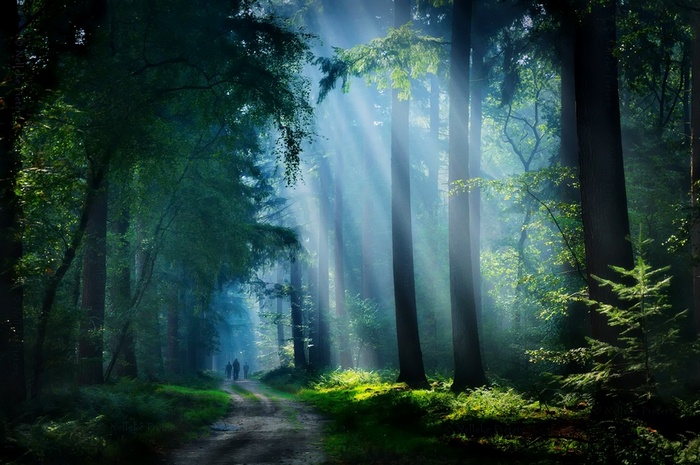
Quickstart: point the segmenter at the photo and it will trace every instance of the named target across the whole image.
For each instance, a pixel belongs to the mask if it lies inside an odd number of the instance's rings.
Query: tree
[[[593,362],[590,372],[568,376],[566,383],[583,387],[594,387],[613,392],[621,386],[615,381],[625,377],[633,377],[641,379],[639,385],[633,387],[634,401],[643,405],[658,395],[658,379],[671,379],[680,366],[679,360],[680,326],[686,311],[673,314],[667,298],[671,277],[666,274],[671,267],[665,267],[653,270],[640,250],[631,270],[618,267],[611,267],[618,276],[616,280],[598,279],[600,285],[608,288],[617,295],[619,302],[625,302],[624,307],[598,302],[591,302],[608,320],[609,324],[619,330],[619,343],[612,343],[591,338],[586,353]],[[642,249],[650,241],[643,241],[638,245]],[[622,392],[623,397],[629,393]]]
[[[19,279],[17,267],[22,256],[22,244],[20,231],[21,209],[16,193],[16,183],[20,165],[20,158],[16,147],[17,135],[15,123],[22,106],[21,86],[23,63],[19,59],[19,15],[17,2],[4,2],[0,8],[0,103],[0,174],[0,299],[3,303],[0,310],[0,371],[6,374],[6,380],[0,389],[0,394],[3,404],[11,405],[15,402],[24,400],[26,396],[24,361],[23,291]]]
[[[700,335],[700,11],[694,11],[692,15],[693,37],[692,80],[691,109],[691,196],[692,216],[691,231],[693,294],[695,334]]]
[[[292,337],[294,353],[294,366],[299,369],[307,367],[304,340],[304,327],[302,309],[303,300],[302,279],[302,268],[298,251],[291,258],[290,283],[290,288]]]
[[[415,291],[414,264],[412,236],[412,217],[410,195],[410,166],[408,142],[409,138],[409,98],[400,98],[400,89],[395,86],[392,90],[391,157],[392,206],[391,210],[392,222],[392,256],[399,365],[398,382],[404,382],[413,387],[419,387],[427,384],[420,345]],[[394,5],[394,25],[397,29],[410,21],[411,0],[397,0]]]
[[[343,227],[344,222],[343,201],[343,181],[344,174],[343,155],[343,148],[339,147],[336,152],[336,159],[334,185],[334,253],[335,275],[335,298],[336,314],[339,326],[338,349],[340,366],[344,368],[352,368],[353,364],[350,349],[349,339],[347,335],[347,320],[345,300],[345,253]]]
[[[314,341],[315,348],[314,352],[315,356],[312,363],[316,368],[323,369],[329,367],[331,363],[331,348],[329,319],[330,307],[329,249],[330,203],[329,187],[330,179],[330,171],[327,159],[321,159],[319,169],[319,193],[318,197],[319,207],[318,230],[318,269],[317,289],[318,295],[316,313],[316,337]]]
[[[459,392],[466,388],[484,385],[486,381],[482,364],[477,322],[472,256],[469,195],[468,191],[463,191],[450,196],[448,208],[450,287],[454,359],[455,363],[455,371],[452,389]],[[449,122],[449,181],[451,186],[458,181],[464,182],[469,179],[469,135],[468,131],[469,111],[469,85],[470,73],[469,60],[471,48],[471,20],[472,2],[468,0],[455,0],[453,6],[449,93],[450,99]]]
[[[0,90],[0,300],[3,304],[0,309],[0,370],[8,375],[9,380],[0,390],[4,402],[22,401],[26,398],[24,355],[24,292],[19,273],[19,265],[24,255],[22,240],[22,211],[19,198],[17,181],[21,165],[19,138],[24,126],[37,110],[39,102],[45,97],[47,88],[55,85],[57,70],[57,56],[62,53],[83,52],[83,43],[76,40],[76,32],[81,30],[86,38],[91,35],[104,7],[103,1],[87,2],[76,0],[63,2],[4,2],[0,8]]]
[[[107,218],[108,200],[107,183],[102,173],[90,174],[88,178],[88,188],[96,191],[95,200],[91,206],[85,231],[86,238],[84,246],[83,259],[83,273],[81,310],[84,314],[81,320],[78,353],[80,368],[79,378],[81,383],[86,385],[103,383],[104,328],[107,273],[106,257],[107,251]],[[102,168],[95,167],[92,169],[101,170]]]
[[[611,0],[600,2],[585,2],[578,11],[579,19],[576,25],[575,54],[575,81],[577,132],[579,148],[581,203],[589,297],[593,301],[624,308],[617,295],[592,276],[605,280],[615,279],[614,272],[611,266],[629,270],[634,266],[632,246],[628,239],[630,235],[621,138],[617,61],[615,54],[615,2]],[[597,309],[590,309],[592,338],[614,345],[618,338],[617,330],[609,325],[606,316]],[[612,412],[610,402],[620,402],[609,397],[602,389],[598,394],[596,408],[601,412]],[[632,385],[638,381],[627,377],[619,378],[618,382]]]

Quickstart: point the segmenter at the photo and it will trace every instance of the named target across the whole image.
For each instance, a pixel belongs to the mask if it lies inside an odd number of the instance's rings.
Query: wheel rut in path
[[[226,465],[239,464],[252,465],[281,464],[285,465],[322,464],[326,461],[321,446],[321,433],[325,422],[321,416],[313,412],[310,406],[275,395],[253,379],[235,382],[239,389],[232,391],[230,382],[224,383],[224,389],[232,395],[233,410],[223,419],[211,426],[212,432],[209,436],[198,440],[172,452],[167,462],[171,465]]]

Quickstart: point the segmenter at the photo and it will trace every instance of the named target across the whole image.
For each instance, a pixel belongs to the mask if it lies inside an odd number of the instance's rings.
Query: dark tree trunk
[[[469,169],[471,177],[481,177],[481,137],[483,114],[483,98],[487,75],[484,60],[486,48],[483,38],[476,36],[472,41],[472,59],[473,77],[470,88],[471,94],[471,119],[469,144],[470,148],[469,159]],[[474,299],[476,307],[477,323],[480,319],[482,307],[482,285],[480,257],[481,247],[481,213],[482,207],[480,187],[476,187],[471,190],[469,197],[470,207],[470,226],[474,284]],[[477,2],[474,6],[475,20],[479,19],[478,15]]]
[[[559,38],[557,45],[560,60],[561,92],[561,129],[559,159],[561,166],[578,173],[578,146],[576,121],[574,55],[576,16],[572,8],[566,4],[562,3],[558,15],[560,23],[559,28]],[[586,346],[585,337],[588,333],[588,306],[584,303],[576,300],[568,304],[567,315],[563,330],[563,340],[567,343],[566,347],[571,349]],[[560,186],[560,197],[562,202],[568,204],[580,204],[580,190],[573,181]],[[567,261],[562,267],[562,273],[566,276],[576,276],[584,279],[575,265]],[[580,364],[573,362],[566,367],[568,372],[580,371]],[[578,287],[586,282],[577,280],[577,284],[571,284]]]
[[[338,319],[338,349],[340,366],[343,368],[351,368],[353,365],[348,334],[348,328],[345,304],[345,266],[344,255],[345,251],[343,229],[343,181],[344,177],[343,154],[343,149],[339,148],[336,152],[336,163],[334,199],[335,203],[334,216],[334,253],[335,275],[335,295],[336,315]],[[341,135],[341,141],[344,139]]]
[[[310,304],[307,311],[303,313],[304,319],[304,323],[308,331],[307,337],[309,342],[308,345],[308,363],[311,368],[318,366],[320,353],[317,342],[318,336],[318,324],[317,320],[318,314],[317,308],[318,308],[318,269],[307,263],[305,264],[303,273],[307,278],[307,288],[306,293]],[[314,247],[310,236],[310,248],[312,251]]]
[[[49,279],[47,283],[37,324],[37,336],[32,350],[33,372],[31,386],[31,397],[35,398],[40,394],[42,387],[42,377],[45,366],[44,344],[47,336],[49,320],[59,286],[74,261],[85,234],[91,211],[97,195],[96,189],[101,188],[103,175],[101,171],[95,175],[91,186],[88,186],[79,222],[69,245],[64,253],[61,263]],[[73,292],[76,306],[80,297],[80,273],[76,272],[76,283],[77,289]]]
[[[631,243],[628,239],[630,233],[622,152],[619,104],[617,60],[614,55],[615,39],[615,0],[606,0],[602,2],[590,2],[590,12],[579,12],[579,20],[576,25],[575,64],[576,117],[578,131],[582,218],[583,222],[587,272],[589,277],[594,276],[618,281],[619,277],[609,266],[613,265],[629,269],[633,268],[633,256]],[[591,313],[592,333],[594,338],[609,342],[616,341],[616,334],[609,326],[603,315],[593,309]],[[616,296],[609,288],[601,285],[594,279],[588,278],[590,299],[611,304],[618,304]]]
[[[690,131],[691,135],[691,208],[692,213],[691,226],[691,240],[693,295],[693,302],[692,317],[694,322],[695,338],[700,337],[700,10],[691,13],[692,19],[693,40],[692,47],[692,67]],[[691,366],[691,373],[687,382],[692,389],[700,390],[700,361],[695,361]]]
[[[561,67],[560,71],[561,81],[561,131],[559,156],[560,162],[563,167],[578,171],[578,147],[576,118],[575,91],[575,56],[574,52],[576,19],[574,10],[566,9],[560,12],[559,40],[557,44]],[[562,199],[566,202],[580,202],[580,193],[578,188],[571,184],[562,187]]]
[[[291,316],[292,334],[294,353],[294,364],[296,368],[305,368],[307,364],[306,360],[304,338],[304,325],[302,311],[303,294],[302,287],[302,269],[300,259],[292,256],[290,274],[290,282],[291,290],[290,294],[291,306]]]
[[[391,161],[392,203],[392,241],[394,289],[399,365],[398,382],[404,382],[413,387],[421,387],[427,385],[419,337],[414,275],[414,264],[412,234],[412,220],[410,194],[409,125],[409,100],[399,100],[399,89],[392,89]],[[411,0],[395,0],[394,5],[394,26],[399,27],[410,21]]]
[[[129,226],[129,220],[126,212],[121,212],[120,217],[114,223],[114,232],[119,244],[116,254],[117,260],[112,293],[112,298],[117,318],[120,322],[121,330],[117,335],[113,351],[113,357],[115,361],[117,375],[136,379],[137,373],[134,331],[131,314],[132,309],[131,268],[131,257],[129,251],[129,241],[127,237]],[[111,363],[104,378],[109,379],[109,371],[113,364]]]
[[[88,186],[95,191],[94,201],[91,207],[86,227],[83,260],[83,288],[81,306],[83,314],[80,327],[80,333],[78,345],[79,371],[80,383],[86,385],[103,383],[104,318],[105,314],[106,280],[106,244],[108,197],[106,179],[99,183],[100,175],[95,173],[91,170],[88,176]]]
[[[16,133],[13,123],[21,110],[22,99],[20,93],[23,64],[17,63],[19,51],[17,48],[19,19],[16,1],[4,1],[0,7],[0,102],[0,184],[0,370],[4,379],[0,386],[0,402],[4,406],[12,406],[26,398],[26,387],[24,357],[23,291],[18,278],[18,265],[23,253],[20,225],[21,207],[16,194],[16,182],[21,163],[19,154],[15,149]]]
[[[361,257],[362,261],[361,266],[361,285],[360,294],[363,299],[375,298],[375,274],[374,261],[376,257],[374,253],[374,243],[373,226],[375,225],[374,218],[374,199],[369,195],[364,195],[362,202],[362,216]],[[375,155],[374,151],[369,152],[374,146],[372,142],[363,131],[363,144],[366,152],[369,156],[364,157],[363,170],[363,180],[367,185],[371,185],[373,174],[375,169],[373,160]]]
[[[202,368],[204,359],[203,334],[203,328],[204,322],[201,316],[194,311],[194,302],[191,302],[192,296],[188,296],[187,291],[183,291],[183,305],[188,316],[187,329],[187,349],[186,360],[183,360],[188,372],[193,373]]]
[[[581,198],[581,205],[589,295],[592,300],[624,308],[626,304],[607,286],[603,286],[594,276],[619,282],[619,276],[610,265],[631,269],[634,264],[632,246],[628,239],[630,234],[627,206],[620,123],[617,60],[614,53],[616,28],[614,0],[600,2],[591,2],[579,12],[576,28],[575,59],[576,114],[578,131]],[[643,380],[627,375],[612,380],[610,386],[597,390],[594,408],[594,416],[608,417],[628,403],[627,394]],[[613,344],[618,344],[617,330],[608,324],[607,318],[593,306],[590,310],[592,338]],[[618,371],[622,369],[623,360],[616,360],[613,370]],[[615,396],[611,396],[608,388],[617,391]]]
[[[317,332],[315,341],[317,352],[316,368],[323,369],[331,366],[331,353],[329,319],[330,301],[329,251],[329,237],[330,211],[329,192],[330,172],[327,161],[323,159],[320,163],[320,185],[319,206],[320,212],[318,230],[318,276],[317,287],[318,295],[317,318]]]
[[[180,294],[177,287],[171,290],[167,310],[167,369],[169,373],[176,374],[180,372]]]
[[[692,216],[691,231],[693,268],[693,280],[694,310],[693,314],[696,334],[700,335],[700,11],[693,13],[693,44],[691,98],[691,191]],[[700,375],[698,381],[700,385]]]
[[[439,178],[440,158],[440,140],[439,136],[440,124],[440,81],[438,75],[430,75],[430,115],[430,142],[432,150],[428,151],[426,163],[428,170],[428,175],[429,193],[427,197],[427,206],[430,214],[435,216],[440,204]]]
[[[281,366],[288,364],[288,361],[284,355],[285,340],[284,321],[283,314],[284,316],[284,301],[279,294],[276,298],[276,310],[277,314],[276,318],[277,340],[279,361]],[[277,268],[277,282],[278,286],[282,286],[284,281],[284,268],[280,263]]]
[[[448,220],[450,285],[454,361],[456,366],[452,390],[460,391],[470,387],[483,386],[486,382],[482,364],[477,323],[477,311],[475,298],[470,221],[470,196],[467,191],[449,196]],[[469,64],[470,60],[472,4],[471,0],[454,0],[453,7],[449,93],[450,99],[449,122],[449,182],[451,187],[455,181],[464,181],[469,179],[469,139],[468,135],[470,74]]]

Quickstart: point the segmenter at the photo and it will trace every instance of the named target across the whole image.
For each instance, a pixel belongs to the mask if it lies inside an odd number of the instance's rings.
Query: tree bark
[[[487,76],[484,60],[486,49],[486,45],[482,37],[474,37],[472,41],[472,58],[473,78],[470,85],[471,97],[471,117],[469,147],[470,147],[469,160],[470,177],[481,177],[481,137],[483,114],[483,99]],[[481,213],[482,207],[480,187],[474,187],[469,193],[471,245],[473,266],[474,294],[474,299],[476,307],[477,325],[482,311],[482,283],[480,258],[481,246]],[[477,3],[474,3],[474,10],[475,20],[479,19],[478,14]]]
[[[470,192],[464,191],[450,196],[448,203],[448,215],[450,288],[453,343],[455,370],[452,390],[459,391],[472,387],[484,385],[486,380],[482,364],[478,331],[474,283],[470,220]],[[450,99],[449,122],[449,172],[448,179],[451,187],[457,181],[465,181],[469,179],[469,136],[468,132],[469,110],[471,28],[472,6],[471,0],[454,0],[453,7],[449,93]]]
[[[343,155],[343,148],[336,149],[336,164],[334,190],[334,254],[335,276],[335,295],[336,315],[338,319],[338,346],[339,360],[341,368],[352,368],[353,365],[348,334],[348,328],[345,304],[345,264],[344,257],[345,251],[343,229],[343,180],[344,176]],[[341,134],[340,141],[344,140]]]
[[[114,277],[111,295],[116,317],[120,324],[121,330],[117,335],[113,344],[112,359],[105,374],[105,380],[108,380],[112,370],[116,366],[117,375],[136,379],[137,373],[134,331],[131,312],[132,308],[131,265],[131,257],[129,251],[129,242],[127,235],[129,228],[128,212],[122,211],[114,222],[114,232],[118,244],[114,255],[116,259]]]
[[[16,194],[16,183],[21,163],[19,153],[14,149],[17,135],[14,124],[21,110],[22,98],[20,92],[23,64],[19,59],[18,41],[19,33],[19,19],[17,1],[4,1],[0,7],[0,103],[0,175],[0,371],[3,375],[4,380],[0,385],[0,401],[3,407],[11,407],[26,398],[26,387],[24,357],[24,334],[23,289],[19,281],[18,266],[23,254],[20,220],[21,216],[21,207]]]
[[[427,385],[419,336],[415,290],[410,189],[409,130],[409,100],[399,100],[399,89],[392,89],[391,161],[392,233],[392,256],[399,367],[398,382],[404,382],[412,387],[422,387]],[[394,24],[397,28],[410,21],[411,0],[395,0],[394,5]]]
[[[284,302],[280,295],[276,295],[276,320],[277,338],[278,354],[280,366],[285,366],[289,363],[284,354],[285,340],[285,335],[283,318]],[[277,272],[277,284],[280,289],[283,284],[284,280],[284,269],[282,265],[278,263]]]
[[[575,92],[575,36],[576,18],[574,10],[567,4],[558,4],[561,8],[556,12],[559,20],[559,38],[557,45],[560,61],[561,93],[561,129],[559,155],[559,162],[563,168],[569,169],[578,174],[578,147],[576,117]],[[567,317],[564,323],[562,335],[568,349],[578,348],[586,345],[585,336],[589,334],[588,313],[588,308],[586,304],[577,300],[569,303],[567,309]],[[568,204],[580,204],[580,191],[573,181],[561,186],[559,193],[562,202]],[[562,274],[566,276],[575,276],[583,278],[579,273],[584,270],[578,270],[571,262],[567,262],[562,265]],[[568,363],[566,368],[567,372],[580,371],[581,367],[577,362]],[[586,282],[573,279],[577,289]]]
[[[693,282],[694,322],[696,334],[700,335],[700,12],[693,12],[692,16],[693,32],[693,44],[691,96],[691,197],[692,214],[691,233],[693,266],[692,270]]]
[[[620,121],[617,60],[614,55],[615,39],[615,0],[606,0],[602,2],[590,2],[590,12],[580,10],[576,30],[575,57],[575,79],[577,134],[578,138],[582,217],[584,232],[587,275],[618,281],[619,276],[609,267],[613,265],[630,269],[633,265],[633,252],[629,239],[630,230],[628,216]],[[592,333],[594,338],[608,342],[616,342],[616,334],[608,325],[603,315],[593,309],[591,313]],[[588,279],[589,297],[596,301],[612,304],[618,303],[616,294],[593,279]]]
[[[168,303],[167,312],[167,368],[169,373],[174,374],[180,373],[180,293],[177,288],[181,285],[179,284],[170,291],[170,298]]]
[[[692,317],[694,325],[694,332],[696,339],[700,337],[700,10],[690,12],[692,31],[692,51],[691,66],[690,125],[691,149],[690,169],[691,179],[691,244],[693,299]],[[690,368],[691,372],[687,381],[689,387],[695,390],[700,390],[700,361],[692,361]]]
[[[329,320],[330,302],[329,250],[329,240],[330,208],[328,183],[330,182],[330,172],[327,161],[323,159],[320,163],[319,183],[320,187],[319,196],[319,208],[320,212],[318,228],[318,273],[317,288],[318,294],[317,317],[317,331],[315,343],[317,348],[317,359],[314,367],[322,369],[331,366],[331,348]]]
[[[302,310],[303,295],[302,290],[302,269],[300,260],[298,256],[293,256],[291,260],[290,279],[291,293],[290,291],[291,309],[291,316],[292,334],[294,353],[294,364],[296,368],[306,368],[307,364],[306,360],[304,340],[304,326]]]
[[[94,186],[99,179],[93,168],[88,175],[88,185],[95,190],[95,198],[90,210],[86,229],[83,259],[83,287],[81,307],[83,314],[80,327],[80,335],[78,344],[79,376],[80,383],[84,385],[99,384],[103,382],[104,319],[105,313],[106,283],[106,243],[108,199],[107,194],[108,184],[105,178],[100,185]]]
[[[608,286],[603,286],[594,276],[619,282],[620,278],[610,265],[632,270],[634,263],[632,246],[629,240],[630,230],[628,216],[620,121],[617,60],[614,53],[616,39],[615,0],[606,0],[601,2],[588,2],[578,13],[575,44],[575,77],[577,132],[579,147],[579,175],[581,190],[581,205],[589,296],[592,300],[622,308],[626,306]],[[615,379],[595,392],[594,415],[605,419],[628,403],[628,394],[643,380],[638,377],[627,375]],[[618,331],[609,325],[606,317],[592,306],[590,312],[592,338],[617,346],[619,338]],[[616,371],[623,369],[624,360],[617,359],[613,368]],[[617,391],[614,397],[609,390]]]

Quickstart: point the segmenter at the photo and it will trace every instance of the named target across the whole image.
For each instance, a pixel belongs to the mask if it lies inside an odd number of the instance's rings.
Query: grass
[[[250,401],[257,403],[261,402],[260,398],[256,395],[239,384],[233,383],[230,387],[233,392]]]
[[[209,424],[224,416],[230,406],[230,396],[217,388],[221,380],[213,376],[200,376],[195,378],[179,379],[174,383],[155,384],[134,380],[122,380],[113,384],[80,388],[62,388],[46,394],[38,401],[29,405],[20,423],[7,426],[6,448],[0,451],[0,461],[19,464],[80,464],[154,463],[164,450],[208,431]]]
[[[525,396],[513,389],[498,387],[480,388],[457,394],[448,391],[449,382],[434,382],[431,389],[413,391],[402,384],[393,383],[385,374],[357,371],[339,371],[316,377],[305,374],[291,374],[284,370],[268,374],[262,379],[274,386],[280,382],[300,398],[310,403],[332,420],[323,443],[333,464],[415,463],[534,464],[584,463],[588,465],[625,463],[646,464],[661,464],[700,463],[700,441],[694,440],[692,434],[687,438],[668,439],[643,423],[621,421],[612,425],[602,425],[591,420],[588,405],[578,401],[570,394],[551,399],[546,403]]]

